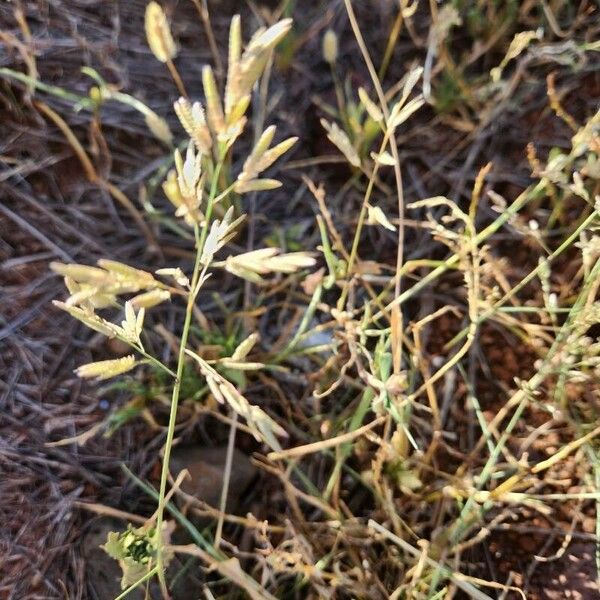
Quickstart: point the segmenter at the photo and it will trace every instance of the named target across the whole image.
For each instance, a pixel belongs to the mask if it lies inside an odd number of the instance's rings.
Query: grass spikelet
[[[84,283],[101,285],[107,281],[107,273],[104,269],[78,264],[67,264],[56,262],[50,263],[50,268],[56,273],[65,277],[67,277],[72,281],[79,283]]]
[[[158,305],[170,299],[171,295],[169,291],[156,289],[138,295],[131,299],[132,306],[138,310],[142,308],[147,309]]]
[[[206,122],[204,111],[201,104],[198,102],[190,103],[186,98],[180,97],[174,104],[174,109],[182,125],[187,133],[194,142],[198,150],[204,155],[209,155],[212,147],[212,140],[209,128]]]
[[[91,310],[73,306],[69,306],[62,302],[54,300],[53,303],[56,307],[68,313],[74,318],[81,322],[91,329],[104,335],[109,338],[113,338],[117,335],[117,330],[114,325],[103,319],[97,315]]]
[[[248,181],[236,181],[233,188],[236,193],[241,194],[251,192],[272,190],[281,187],[281,182],[273,179],[255,179]]]
[[[272,141],[276,130],[275,126],[269,126],[263,133],[256,144],[250,155],[246,160],[244,164],[241,172],[238,176],[238,181],[242,183],[247,183],[254,179],[261,173],[272,165],[276,160],[290,149],[297,141],[296,137],[289,138],[269,150],[268,148]],[[240,193],[244,186],[240,185],[235,189]]]
[[[380,207],[374,207],[370,205],[367,207],[368,213],[367,224],[372,225],[379,225],[391,231],[395,231],[396,230],[395,226],[391,223],[383,211]]]
[[[304,268],[313,267],[316,263],[315,259],[307,253],[303,252],[296,252],[284,254],[279,254],[280,250],[276,248],[264,248],[228,257],[225,263],[225,268],[231,273],[255,282],[263,280],[261,276],[274,272],[290,274]]]
[[[329,123],[326,119],[321,119],[321,123],[323,127],[327,132],[327,137],[340,151],[345,156],[349,163],[355,167],[360,167],[361,162],[358,154],[347,134],[335,123]]]
[[[206,379],[211,391],[216,399],[221,403],[227,404],[240,416],[244,419],[257,440],[266,442],[269,446],[276,449],[281,448],[275,436],[287,437],[286,431],[260,408],[251,404],[235,387],[231,382],[226,379],[199,356],[191,350],[186,350],[186,354],[196,361]]]
[[[383,113],[375,103],[369,98],[368,94],[364,88],[360,87],[358,93],[360,99],[368,114],[374,121],[378,123],[383,120]]]
[[[130,283],[132,283],[142,288],[147,288],[152,287],[158,284],[151,273],[138,269],[117,261],[105,259],[101,259],[96,263],[108,272]]]
[[[231,105],[236,105],[240,98],[250,94],[254,85],[262,73],[267,62],[270,51],[282,40],[290,29],[292,24],[292,19],[284,19],[267,29],[260,29],[253,35],[247,47],[241,56],[238,67],[237,82],[235,86],[235,93],[231,93]]]
[[[206,110],[208,122],[212,130],[217,134],[225,131],[225,123],[223,110],[212,68],[207,64],[202,71],[202,79],[204,92],[206,100]]]
[[[153,111],[149,110],[144,115],[145,121],[149,129],[155,137],[167,146],[172,146],[173,139],[173,135],[166,120],[161,117]]]
[[[241,96],[239,89],[240,79],[239,65],[242,49],[241,19],[239,15],[235,15],[232,19],[230,27],[229,39],[228,68],[227,81],[225,91],[225,110],[228,120],[234,106],[238,103]]]
[[[118,359],[105,360],[82,365],[76,369],[76,374],[82,378],[92,378],[100,381],[115,377],[131,370],[136,366],[137,362],[133,355],[129,355]]]
[[[165,14],[161,6],[156,1],[152,1],[146,6],[145,19],[145,28],[148,44],[155,57],[161,62],[166,63],[174,58],[177,53],[177,49],[171,33],[169,25]]]
[[[338,41],[336,33],[332,29],[328,29],[323,37],[322,50],[323,57],[325,61],[332,65],[336,62],[338,54]]]

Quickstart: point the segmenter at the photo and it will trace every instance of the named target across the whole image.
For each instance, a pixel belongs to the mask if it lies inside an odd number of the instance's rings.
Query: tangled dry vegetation
[[[2,280],[0,414],[0,598],[391,598],[419,600],[449,598],[596,598],[600,593],[600,425],[600,239],[597,232],[600,207],[599,12],[595,2],[458,0],[278,2],[86,2],[82,0],[18,0],[0,5],[0,188],[0,244]]]

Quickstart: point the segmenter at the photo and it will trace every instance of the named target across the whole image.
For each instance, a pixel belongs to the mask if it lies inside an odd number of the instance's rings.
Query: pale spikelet
[[[246,117],[241,117],[231,124],[227,124],[225,129],[217,136],[218,141],[223,145],[221,146],[227,150],[232,146],[236,139],[240,136],[244,129],[247,119]]]
[[[323,37],[322,50],[324,60],[332,65],[336,62],[338,54],[338,41],[337,36],[333,30],[328,29]]]
[[[155,57],[164,64],[176,56],[177,51],[166,16],[161,6],[156,2],[152,1],[147,5],[145,15],[145,28],[148,44]]]
[[[73,286],[67,286],[71,294],[64,303],[69,306],[81,306],[82,308],[95,309],[103,308],[117,304],[116,295],[100,291],[97,287],[90,286],[86,284],[79,285],[75,281]]]
[[[259,362],[251,362],[246,360],[246,358],[260,337],[258,333],[253,333],[238,345],[231,357],[225,357],[218,360],[219,364],[226,368],[244,371],[257,370],[263,368],[265,365]]]
[[[76,374],[82,378],[93,378],[97,380],[105,380],[120,375],[129,371],[137,365],[134,355],[129,355],[118,359],[99,361],[83,365],[76,369]]]
[[[159,284],[155,279],[151,273],[138,269],[117,261],[105,259],[99,259],[97,264],[119,280],[130,284],[136,286],[140,289],[147,289],[155,287]]]
[[[278,180],[270,179],[255,179],[248,181],[237,181],[234,186],[234,191],[239,194],[258,191],[266,191],[278,188],[282,185]]]
[[[229,40],[228,68],[227,81],[225,91],[225,112],[229,121],[229,116],[234,105],[240,99],[239,86],[240,77],[239,72],[239,63],[241,55],[242,45],[241,24],[240,15],[235,15],[232,19],[230,27]]]
[[[327,132],[327,137],[344,155],[352,166],[359,167],[361,163],[357,152],[346,133],[335,123],[330,123],[324,119],[321,119],[321,124]]]
[[[171,203],[177,208],[184,204],[184,200],[180,190],[176,170],[171,169],[168,173],[166,178],[162,185],[163,191]]]
[[[517,33],[513,38],[509,46],[507,53],[499,65],[491,70],[490,73],[492,81],[497,82],[500,80],[503,70],[509,62],[520,55],[529,45],[532,41],[541,39],[543,35],[543,29],[539,29],[535,31],[525,31]]]
[[[110,306],[116,305],[116,294],[100,291],[98,287],[84,283],[79,283],[69,277],[64,278],[65,285],[71,295],[66,301],[66,304],[70,306],[81,306],[85,308],[94,309],[104,308]]]
[[[230,110],[227,115],[227,123],[230,125],[234,125],[238,123],[243,120],[245,126],[246,117],[244,117],[251,100],[250,94],[243,96],[234,104]]]
[[[380,207],[374,207],[368,204],[368,215],[367,224],[372,225],[379,225],[391,231],[395,231],[396,229],[394,225],[390,222]]]
[[[269,149],[276,130],[276,126],[270,126],[264,131],[244,164],[241,172],[238,176],[238,183],[234,189],[240,194],[251,189],[246,184],[255,180],[257,176],[272,165],[275,161],[292,147],[296,142],[298,138],[293,137],[286,140]],[[258,188],[263,189],[270,184],[261,183]],[[261,180],[264,182],[273,180]],[[255,185],[252,189],[257,189]]]
[[[202,200],[204,189],[204,175],[202,171],[202,154],[195,151],[194,144],[190,141],[187,148],[185,161],[178,149],[174,152],[175,165],[177,173],[177,182],[179,189],[179,194],[173,193],[172,182],[168,177],[166,184],[163,188],[172,202],[176,207],[176,216],[184,218],[188,224],[201,223],[202,213],[198,210]]]
[[[177,172],[180,191],[185,200],[192,198],[196,201],[197,192],[202,173],[201,154],[195,152],[193,144],[189,142],[184,161],[179,150],[175,150],[175,164]]]
[[[190,284],[189,279],[179,267],[175,268],[166,268],[158,269],[156,272],[157,275],[165,276],[169,276],[173,278],[180,286],[189,288]]]
[[[395,166],[396,162],[393,157],[389,152],[385,151],[383,153],[377,154],[373,152],[371,154],[372,159],[381,165],[388,166]]]
[[[50,265],[51,270],[78,283],[86,283],[94,285],[101,285],[107,283],[108,275],[106,271],[100,268],[79,264],[66,264],[58,262],[51,262]]]
[[[285,254],[279,254],[280,250],[276,248],[264,248],[228,257],[225,262],[225,269],[235,275],[257,283],[263,280],[261,276],[272,272],[287,273],[285,274],[293,273],[303,268],[314,266],[316,260],[306,252],[296,252]]]
[[[206,102],[206,109],[208,122],[212,130],[217,133],[225,131],[225,123],[222,106],[212,68],[207,64],[202,71],[202,76],[203,86]]]
[[[361,102],[367,111],[369,115],[374,121],[380,123],[383,119],[383,113],[379,108],[369,97],[365,89],[360,86],[358,93]]]
[[[234,187],[235,192],[241,194],[252,191],[270,190],[280,186],[280,182],[274,179],[256,179],[257,176],[272,165],[277,159],[288,151],[296,142],[299,138],[293,137],[289,138],[270,149],[269,148],[275,134],[275,126],[271,125],[263,133],[260,137],[249,156],[244,163],[242,170]]]
[[[387,124],[388,128],[392,130],[396,128],[403,123],[425,103],[424,99],[422,95],[419,96],[409,101],[406,105],[402,106],[402,101],[400,101],[394,105],[390,113],[389,120]]]
[[[403,86],[402,96],[399,102],[402,107],[423,73],[423,68],[419,66],[414,68],[406,75],[406,79]]]
[[[52,270],[68,278],[69,284],[68,289],[73,293],[66,304],[72,305],[86,302],[92,307],[99,307],[112,304],[115,294],[133,293],[143,289],[152,289],[160,285],[151,274],[116,261],[102,259],[98,261],[99,267],[92,267],[84,265],[55,263],[51,263]]]
[[[173,141],[173,136],[168,124],[163,118],[153,111],[150,110],[144,114],[145,120],[149,129],[155,137],[167,146],[171,146]]]
[[[187,224],[192,226],[196,223],[200,223],[204,220],[204,216],[199,209],[187,204],[181,193],[177,174],[175,170],[170,170],[165,181],[162,185],[164,193],[176,209],[176,216],[182,216]],[[197,205],[196,201],[193,205]]]
[[[294,252],[275,256],[267,261],[267,266],[271,271],[285,273],[292,273],[304,268],[313,267],[316,263],[315,259],[309,254],[305,252]]]
[[[226,379],[197,354],[186,349],[186,353],[198,363],[200,370],[205,377],[212,394],[218,402],[229,405],[239,416],[243,418],[253,434],[258,441],[263,441],[273,448],[280,448],[275,436],[287,437],[285,430],[259,407],[251,405],[247,399]]]
[[[260,338],[259,334],[255,332],[249,336],[238,345],[230,358],[234,361],[239,361],[244,360]]]
[[[144,308],[145,309],[151,308],[170,299],[171,295],[169,291],[156,289],[138,295],[131,299],[132,306],[136,309]]]
[[[210,231],[206,239],[200,261],[205,266],[210,264],[215,254],[230,240],[235,236],[237,226],[242,222],[245,216],[238,217],[235,221],[230,222],[233,212],[233,207],[230,207],[221,221],[216,220],[212,223]]]
[[[141,336],[145,314],[145,308],[140,308],[137,314],[135,313],[135,309],[131,301],[125,302],[125,319],[121,322],[121,327],[118,331],[119,337],[132,344],[142,346],[140,335]]]
[[[91,329],[100,333],[110,338],[114,338],[117,334],[118,329],[112,324],[98,316],[90,309],[85,309],[74,306],[69,306],[62,302],[54,300],[52,304],[68,313],[73,317],[81,322]]]
[[[267,29],[261,28],[253,35],[246,49],[237,63],[234,72],[230,72],[228,78],[229,87],[227,105],[233,107],[244,97],[250,95],[254,85],[263,72],[271,51],[285,36],[292,26],[292,19],[284,19]]]
[[[204,111],[200,103],[195,101],[193,105],[186,99],[181,96],[174,104],[174,109],[182,125],[201,153],[209,156],[212,145],[212,138],[205,118]]]

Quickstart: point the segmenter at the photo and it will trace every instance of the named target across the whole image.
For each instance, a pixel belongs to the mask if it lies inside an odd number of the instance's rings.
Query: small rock
[[[170,469],[172,474],[175,478],[181,470],[187,469],[190,474],[190,478],[186,478],[180,488],[186,493],[193,496],[215,508],[219,507],[224,478],[227,450],[226,446],[210,448],[196,445],[183,445],[172,449]],[[227,501],[227,512],[234,512],[240,503],[241,498],[257,471],[247,456],[237,449],[234,449]]]

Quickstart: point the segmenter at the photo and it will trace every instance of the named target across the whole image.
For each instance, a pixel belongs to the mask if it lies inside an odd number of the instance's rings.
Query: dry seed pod
[[[160,61],[165,63],[171,60],[176,56],[177,52],[176,46],[172,36],[166,16],[161,6],[156,2],[152,1],[147,5],[145,15],[145,28],[148,44],[155,57]]]

